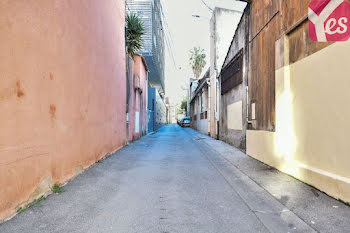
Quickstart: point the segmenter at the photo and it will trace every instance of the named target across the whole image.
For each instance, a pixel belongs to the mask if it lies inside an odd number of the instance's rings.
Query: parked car
[[[181,121],[182,123],[183,118],[179,119],[181,118],[177,119],[177,124],[181,126]]]
[[[186,117],[182,119],[180,123],[180,126],[183,127],[190,127],[191,122],[191,118],[190,117]]]

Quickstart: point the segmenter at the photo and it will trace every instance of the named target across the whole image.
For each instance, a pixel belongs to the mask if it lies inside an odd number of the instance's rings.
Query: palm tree
[[[126,16],[126,27],[127,25],[126,32],[126,41],[128,53],[130,56],[134,57],[135,53],[138,51],[143,48],[143,40],[142,36],[144,35],[145,31],[144,23],[143,22],[139,17],[139,16],[133,13],[130,14]]]
[[[206,63],[205,59],[206,57],[205,51],[199,47],[194,47],[190,52],[190,64],[192,68],[195,77],[197,80],[200,76],[204,67],[205,67]]]

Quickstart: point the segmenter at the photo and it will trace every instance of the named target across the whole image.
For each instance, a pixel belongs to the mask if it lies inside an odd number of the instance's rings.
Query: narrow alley
[[[185,232],[349,232],[350,208],[323,193],[247,156],[235,148],[197,132],[189,128],[182,128],[176,125],[169,125],[162,128],[157,132],[144,137],[96,164],[63,187],[63,192],[50,196],[0,225],[0,233],[24,232],[28,233],[47,232],[157,232],[164,233]]]
[[[350,0],[82,0],[0,0],[0,233],[199,233],[231,233],[262,232],[285,233],[303,232],[350,233],[350,107],[350,78]]]

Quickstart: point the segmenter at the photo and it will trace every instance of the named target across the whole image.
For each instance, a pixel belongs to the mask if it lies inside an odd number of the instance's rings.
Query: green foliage
[[[63,192],[62,187],[61,187],[57,184],[56,184],[51,187],[51,191],[54,193],[62,193]]]
[[[126,32],[126,41],[128,52],[129,55],[133,57],[137,51],[143,48],[143,39],[142,37],[145,33],[145,29],[143,21],[136,14],[132,13],[126,16],[126,27],[127,25]]]
[[[195,77],[197,80],[200,76],[204,67],[205,67],[206,63],[206,55],[204,49],[202,49],[199,47],[194,47],[190,52],[190,64],[192,68]]]
[[[47,197],[43,195],[35,201],[25,205],[26,206],[20,207],[21,208],[17,209],[17,213],[19,214],[23,212],[34,205],[35,204],[39,204],[39,203],[47,198]]]
[[[42,201],[46,199],[47,197],[43,195],[44,196],[42,196],[38,199],[36,200],[36,204],[38,204]]]
[[[26,208],[24,208],[20,207],[17,211],[18,214],[22,213],[22,211],[23,213]]]
[[[183,112],[186,116],[187,114],[187,101],[185,98],[181,103],[180,108],[182,110],[182,114]]]

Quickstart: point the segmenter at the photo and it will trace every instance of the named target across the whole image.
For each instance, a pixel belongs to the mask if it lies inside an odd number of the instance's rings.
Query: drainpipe
[[[248,64],[245,64],[245,69],[248,74],[246,80],[246,114],[247,130],[249,125],[253,123],[250,119],[249,121],[249,115],[250,111],[249,110],[251,105],[249,95],[249,72],[249,64],[250,60],[249,59],[250,55],[249,40],[249,36],[250,18],[250,10],[251,4],[249,3],[248,2],[245,11],[245,12],[247,16],[247,29],[245,37],[246,43],[245,47],[246,53],[245,62]]]
[[[126,54],[127,59],[126,64],[127,69],[126,76],[126,143],[128,146],[129,142],[128,138],[129,136],[129,113],[130,95],[130,82],[129,78],[130,74],[130,69],[129,56],[130,55]]]
[[[130,144],[129,143],[128,139],[129,133],[129,107],[130,87],[129,72],[130,74],[129,65],[129,58],[127,42],[127,25],[125,22],[124,29],[124,35],[125,47],[126,65],[126,145]]]

